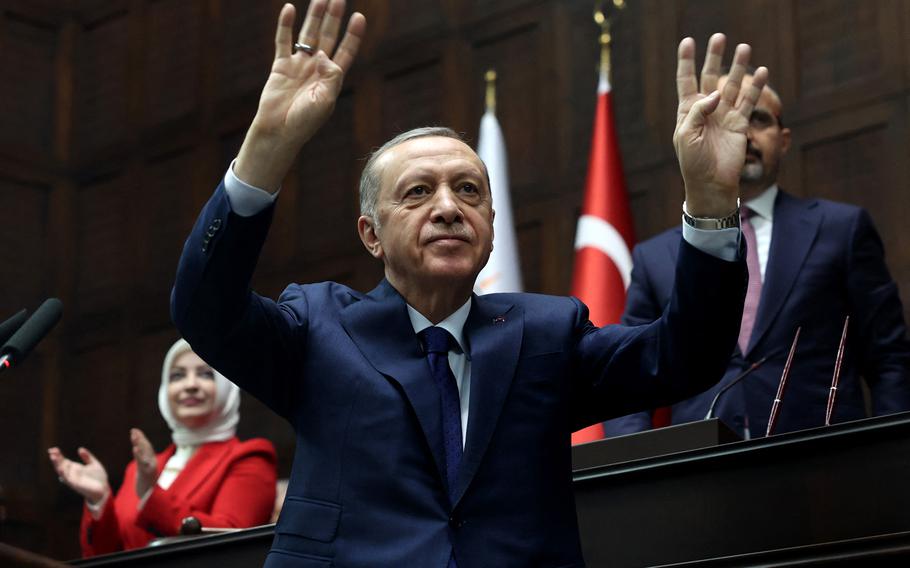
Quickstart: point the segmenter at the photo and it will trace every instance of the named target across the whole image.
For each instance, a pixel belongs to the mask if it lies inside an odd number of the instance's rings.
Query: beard
[[[741,170],[740,181],[742,182],[751,183],[762,181],[765,174],[764,167],[761,161],[746,162]]]

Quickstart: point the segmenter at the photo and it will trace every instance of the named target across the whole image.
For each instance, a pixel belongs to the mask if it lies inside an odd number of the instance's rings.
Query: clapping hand
[[[158,479],[157,458],[155,452],[151,444],[142,431],[137,428],[130,429],[130,439],[132,447],[132,452],[136,462],[137,468],[135,486],[135,490],[138,497],[142,499],[145,495],[154,485]]]
[[[103,465],[91,452],[85,448],[80,447],[77,452],[83,463],[76,462],[65,457],[57,447],[48,448],[48,456],[57,474],[60,481],[84,497],[89,504],[97,504],[110,494],[110,490],[107,473]]]
[[[337,42],[345,7],[345,0],[312,0],[296,42],[292,37],[296,10],[292,4],[285,4],[279,15],[275,41],[276,50],[270,75],[262,92],[258,110],[238,156],[234,171],[241,180],[272,192],[276,191],[300,149],[317,131],[332,113],[345,76],[352,65],[366,30],[366,19],[361,13],[353,13],[341,42]]]
[[[676,127],[673,140],[686,190],[686,204],[689,214],[698,217],[724,217],[735,210],[741,171],[744,164],[747,144],[746,134],[751,113],[767,80],[768,72],[764,66],[755,71],[752,85],[742,93],[740,88],[751,54],[751,47],[743,43],[737,46],[728,78],[721,92],[717,89],[726,37],[722,34],[714,34],[710,39],[700,81],[695,76],[695,41],[687,37],[680,43],[678,52],[677,85],[679,102]]]

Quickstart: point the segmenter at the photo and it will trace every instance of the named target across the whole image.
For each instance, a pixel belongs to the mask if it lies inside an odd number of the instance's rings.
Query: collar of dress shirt
[[[473,300],[469,297],[467,301],[457,310],[436,325],[443,328],[453,336],[462,352],[470,359],[464,342],[463,329],[470,311]],[[424,316],[411,306],[407,305],[408,312],[415,334],[419,333],[425,329],[434,325]]]
[[[770,186],[760,195],[742,204],[748,207],[757,215],[769,221],[773,220],[774,205],[779,189],[776,183]]]

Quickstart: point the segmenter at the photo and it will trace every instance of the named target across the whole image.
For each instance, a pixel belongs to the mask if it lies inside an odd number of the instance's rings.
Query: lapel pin
[[[504,315],[497,315],[499,316],[495,316],[492,320],[494,324],[499,324],[503,323],[507,320],[506,319]]]

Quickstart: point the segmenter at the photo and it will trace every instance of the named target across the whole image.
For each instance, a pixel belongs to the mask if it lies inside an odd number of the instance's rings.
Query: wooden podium
[[[612,464],[610,445],[623,442],[621,438],[599,441],[582,448],[587,454],[599,451],[606,465],[585,467],[574,472],[576,502],[585,558],[590,567],[682,565],[687,566],[755,566],[892,565],[899,557],[906,566],[910,557],[910,412],[799,432],[696,449],[680,447],[680,451]],[[634,435],[642,437],[653,436],[655,446],[666,449],[665,436],[686,439],[672,428]],[[673,428],[705,428],[705,422]]]
[[[592,568],[636,566],[732,567],[755,566],[910,566],[910,413],[904,413],[748,441],[733,441],[717,421],[694,423],[586,444],[573,449],[575,489],[581,535],[587,565]],[[271,543],[272,525],[74,562],[78,566],[182,567],[216,565],[220,568],[261,565]]]

